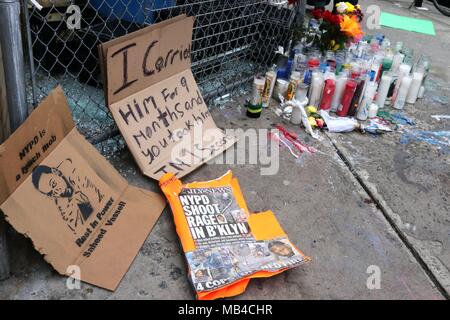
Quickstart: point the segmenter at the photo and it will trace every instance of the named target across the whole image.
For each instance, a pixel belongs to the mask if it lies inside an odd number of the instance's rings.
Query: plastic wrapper
[[[272,212],[250,213],[245,202],[236,178],[228,171],[225,175],[215,180],[202,182],[195,182],[184,184],[171,173],[164,175],[160,180],[160,185],[170,204],[176,227],[188,265],[188,275],[199,300],[208,300],[233,296],[244,292],[251,278],[271,277],[286,270],[307,263],[311,259],[306,256],[291,243]]]
[[[320,114],[324,120],[329,132],[336,132],[334,133],[343,132],[349,132],[353,131],[358,128],[359,128],[359,124],[357,120],[353,118],[341,117],[333,117],[328,114],[329,113],[323,110],[320,110]]]

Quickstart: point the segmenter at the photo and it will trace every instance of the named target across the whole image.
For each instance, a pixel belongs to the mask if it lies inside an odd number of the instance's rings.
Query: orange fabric
[[[165,174],[160,180],[160,185],[170,204],[174,218],[176,229],[189,265],[189,274],[196,291],[198,300],[209,300],[234,296],[244,292],[251,278],[261,278],[273,276],[293,267],[310,261],[310,258],[306,256],[291,243],[274,215],[271,211],[250,214],[236,178],[235,179],[230,171],[216,180],[190,183],[184,185],[171,173]],[[228,273],[229,278],[211,276],[211,270],[203,266],[218,257],[221,262],[227,258],[233,262],[228,266],[233,277]],[[239,259],[241,245],[243,250],[248,250],[243,265],[248,267],[247,258],[257,264],[261,261],[261,268],[252,266],[242,272]],[[206,235],[192,229],[205,222],[200,218],[207,218],[209,230]],[[203,211],[207,202],[210,209],[215,208],[218,212],[200,212],[199,205]],[[204,282],[206,287],[202,285],[200,278],[204,279],[206,270],[210,280]],[[201,262],[189,263],[197,253],[200,258]],[[225,212],[239,215],[232,218],[225,218]],[[219,215],[223,215],[224,223],[217,220]],[[201,275],[199,275],[191,269],[197,267]],[[210,266],[214,270],[220,270],[225,268]],[[217,235],[220,226],[223,234]],[[212,242],[211,238],[215,241],[223,241],[218,243]],[[241,231],[235,234],[231,231]]]

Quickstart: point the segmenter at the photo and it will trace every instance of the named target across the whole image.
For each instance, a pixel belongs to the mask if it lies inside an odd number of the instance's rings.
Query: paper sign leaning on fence
[[[34,246],[60,274],[71,275],[75,267],[80,271],[78,275],[80,280],[111,290],[115,289],[126,272],[165,206],[165,202],[160,195],[131,186],[85,138],[75,128],[67,102],[62,90],[59,86],[45,99],[15,133],[0,147],[0,208],[4,213],[7,220],[16,230],[32,240]]]
[[[154,25],[101,45],[99,51],[103,65],[103,71],[107,103],[122,134],[129,148],[143,173],[151,178],[158,179],[165,173],[170,172],[182,177],[202,164],[216,156],[234,144],[236,140],[234,136],[226,135],[223,130],[217,128],[197,85],[190,68],[191,64],[192,33],[194,18],[183,15]]]

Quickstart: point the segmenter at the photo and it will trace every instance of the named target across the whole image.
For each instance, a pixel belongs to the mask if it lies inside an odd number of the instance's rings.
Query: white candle
[[[422,85],[420,88],[418,95],[418,99],[419,97],[420,99],[423,98],[425,90],[425,87]]]
[[[368,112],[368,118],[370,118],[371,119],[376,117],[377,115],[377,113],[379,108],[377,104],[376,103],[372,103],[369,107]]]
[[[388,94],[389,89],[393,79],[392,74],[393,73],[388,72],[384,72],[381,78],[378,93],[376,100],[376,104],[380,107],[378,108],[383,108]]]
[[[406,64],[401,64],[399,68],[399,75],[393,92],[392,99],[391,101],[395,101],[397,98],[398,93],[401,85],[402,80],[407,74],[408,76],[411,70],[411,66]]]
[[[314,73],[313,73],[311,82],[309,99],[310,101],[310,105],[318,107],[321,99],[321,94],[323,89],[324,81],[322,74],[316,72]]]
[[[416,101],[418,97],[419,91],[421,87],[424,74],[423,72],[414,72],[413,75],[413,80],[406,98],[406,102],[410,104],[414,104]]]
[[[393,106],[396,109],[403,109],[408,92],[412,82],[412,77],[409,75],[407,75],[402,78],[401,85],[394,103]]]
[[[331,107],[331,111],[336,112],[342,97],[345,87],[346,83],[348,79],[345,75],[341,75],[337,78],[336,83],[335,92],[332,100]]]
[[[369,107],[372,103],[376,92],[377,86],[378,85],[374,82],[370,82],[367,86],[364,96],[361,103],[358,108],[356,118],[359,120],[363,121],[367,119]]]
[[[398,70],[400,65],[403,61],[405,57],[406,56],[400,53],[396,53],[398,54],[394,55],[393,62],[392,61],[391,72],[392,70],[393,74],[396,74]]]

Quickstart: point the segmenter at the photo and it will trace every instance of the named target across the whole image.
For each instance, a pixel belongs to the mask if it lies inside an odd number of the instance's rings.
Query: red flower
[[[315,8],[312,12],[313,17],[318,20],[322,18],[323,18],[324,12],[327,12],[322,8]]]
[[[288,0],[288,4],[291,5],[293,5],[297,3],[299,1],[297,0]]]
[[[325,12],[323,14],[323,19],[328,22],[332,24],[340,24],[341,20],[341,16],[337,14],[333,14],[333,13],[327,10],[325,10]]]

